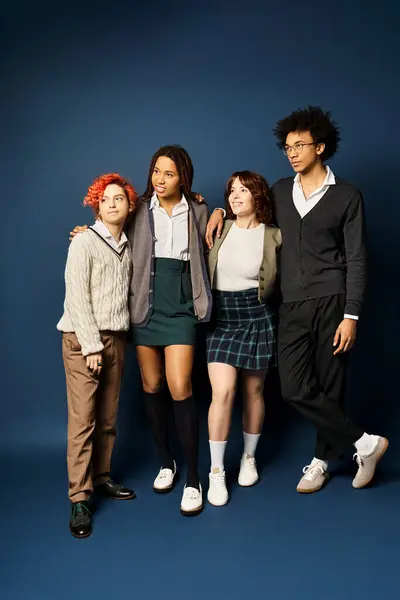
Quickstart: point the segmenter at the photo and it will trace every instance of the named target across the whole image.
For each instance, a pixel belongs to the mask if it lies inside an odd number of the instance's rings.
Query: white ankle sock
[[[249,434],[243,431],[244,445],[244,454],[246,454],[249,456],[254,457],[259,439],[261,434]]]
[[[210,451],[211,459],[211,471],[215,473],[214,469],[219,469],[222,473],[224,470],[224,456],[227,444],[227,441],[215,441],[209,440]]]
[[[311,466],[320,465],[326,472],[328,469],[328,462],[318,459],[314,457],[311,463]]]
[[[354,444],[355,447],[360,454],[365,456],[369,455],[373,453],[379,440],[379,436],[365,433]]]

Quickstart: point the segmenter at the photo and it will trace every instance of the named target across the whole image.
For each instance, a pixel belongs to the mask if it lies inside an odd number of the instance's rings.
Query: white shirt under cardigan
[[[183,194],[181,201],[173,207],[171,216],[169,216],[166,210],[161,205],[155,191],[150,202],[149,210],[153,211],[155,234],[155,258],[171,258],[186,261],[190,259],[189,249],[188,228],[188,213],[189,209],[188,202]]]
[[[331,185],[336,185],[336,180],[334,175],[328,165],[326,168],[326,176],[322,185],[315,190],[306,199],[302,188],[300,174],[297,174],[294,179],[293,190],[293,202],[298,212],[302,219],[315,207],[322,198]],[[344,318],[350,318],[348,319],[358,320],[358,316],[348,314],[344,314]]]
[[[215,289],[222,291],[241,291],[249,289],[258,288],[259,282],[259,271],[263,256],[265,228],[264,224],[248,229],[238,227],[234,222],[220,247],[218,254],[218,259],[215,274]]]
[[[317,205],[331,185],[335,185],[336,183],[335,175],[327,165],[326,167],[326,176],[322,185],[311,193],[308,198],[305,197],[301,183],[300,174],[297,174],[294,179],[292,196],[294,205],[302,219]],[[344,314],[344,318],[350,318],[348,319],[358,320],[358,316],[348,314]],[[224,218],[226,214],[224,210]]]

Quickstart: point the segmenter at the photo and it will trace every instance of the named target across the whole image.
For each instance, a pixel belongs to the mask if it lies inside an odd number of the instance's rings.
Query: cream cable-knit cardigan
[[[82,349],[82,354],[86,356],[92,353],[100,352],[103,348],[100,335],[100,331],[128,331],[130,323],[128,304],[129,285],[132,271],[131,252],[128,241],[119,254],[99,235],[90,229],[86,232],[76,235],[70,244],[65,272],[66,291],[63,316],[57,325],[57,329],[64,332],[75,332]]]

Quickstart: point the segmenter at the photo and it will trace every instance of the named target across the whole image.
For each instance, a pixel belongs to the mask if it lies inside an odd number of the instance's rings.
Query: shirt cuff
[[[353,320],[358,321],[359,317],[354,315],[346,314],[344,314],[344,318],[347,319],[351,319]]]
[[[217,210],[221,210],[223,213],[223,217],[225,220],[226,214],[226,210],[222,208],[218,207],[216,208],[215,208],[213,212],[215,212]]]

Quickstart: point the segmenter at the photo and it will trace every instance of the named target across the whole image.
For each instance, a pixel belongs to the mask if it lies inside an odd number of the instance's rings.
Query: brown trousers
[[[110,478],[111,459],[116,433],[116,421],[124,357],[126,332],[101,332],[101,340],[104,345],[103,356],[103,367],[100,376],[93,374],[86,365],[86,359],[81,352],[81,347],[74,333],[62,333],[62,352],[66,376],[68,411],[68,431],[67,460],[69,484],[69,497],[72,502],[87,500],[93,491],[95,482],[97,486]]]

